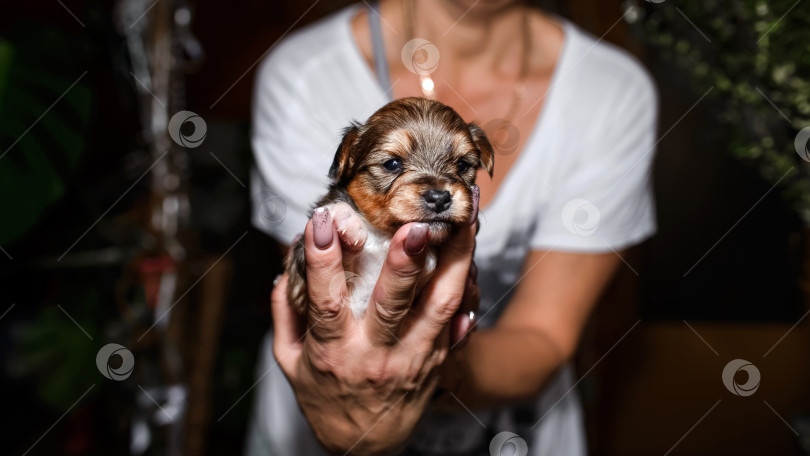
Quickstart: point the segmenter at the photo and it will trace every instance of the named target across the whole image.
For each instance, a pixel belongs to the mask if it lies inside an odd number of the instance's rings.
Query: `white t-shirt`
[[[617,251],[642,241],[655,231],[655,215],[650,176],[657,119],[657,91],[643,68],[624,51],[596,39],[563,20],[565,40],[541,114],[523,150],[490,204],[481,211],[475,258],[479,271],[481,325],[493,325],[519,282],[526,257],[531,250],[559,250],[583,252]],[[353,120],[362,122],[389,100],[354,42],[350,22],[357,9],[354,5],[293,34],[274,48],[259,67],[254,95],[252,141],[256,163],[251,182],[254,226],[287,245],[305,226],[314,202],[324,194],[328,184],[327,174],[343,130]],[[408,454],[487,454],[491,437],[502,431],[513,432],[526,440],[531,455],[573,456],[586,454],[582,416],[571,366],[563,367],[538,401],[520,407],[459,413],[438,417],[428,414],[415,435]],[[296,403],[292,389],[272,356],[272,338],[267,336],[258,370],[259,380],[248,451],[249,455],[323,454]]]

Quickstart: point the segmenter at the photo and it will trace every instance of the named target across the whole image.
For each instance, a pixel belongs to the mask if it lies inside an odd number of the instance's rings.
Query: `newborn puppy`
[[[313,223],[328,223],[327,209],[338,234],[342,246],[345,275],[332,279],[329,292],[350,306],[356,317],[364,312],[385,259],[391,239],[399,227],[410,222],[423,222],[429,226],[426,265],[417,285],[416,294],[435,272],[436,250],[455,231],[469,224],[477,212],[478,187],[474,185],[478,169],[482,167],[492,176],[494,161],[493,149],[481,128],[473,123],[467,123],[451,108],[438,102],[421,98],[405,98],[391,102],[372,115],[364,125],[354,124],[347,128],[328,175],[332,181],[327,194],[316,205]],[[308,302],[304,240],[300,238],[284,262],[289,276],[288,292],[290,302],[302,316],[306,313]],[[340,296],[342,282],[347,284],[349,296]]]

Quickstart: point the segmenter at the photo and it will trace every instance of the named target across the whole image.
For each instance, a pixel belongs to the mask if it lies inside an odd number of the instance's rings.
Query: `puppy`
[[[475,183],[478,170],[483,167],[491,177],[494,165],[493,149],[483,130],[474,123],[467,123],[451,108],[441,103],[423,98],[405,98],[391,102],[377,111],[362,125],[354,123],[346,129],[329,172],[331,183],[327,193],[316,205],[313,223],[325,223],[328,219],[323,211],[328,210],[341,242],[345,274],[332,280],[328,292],[350,307],[356,317],[364,312],[385,259],[391,239],[399,227],[410,222],[422,222],[429,225],[426,265],[417,284],[417,294],[435,271],[437,249],[451,234],[477,217],[478,188]],[[306,313],[308,302],[304,240],[300,238],[284,262],[289,276],[288,289],[289,301],[302,316]],[[340,296],[343,282],[347,284],[349,296]]]

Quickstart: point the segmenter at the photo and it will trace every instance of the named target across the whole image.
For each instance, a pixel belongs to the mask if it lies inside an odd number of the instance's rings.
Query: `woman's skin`
[[[313,223],[309,220],[304,234],[310,302],[309,319],[315,323],[306,332],[286,300],[287,276],[282,277],[272,294],[274,322],[274,354],[293,387],[300,407],[322,444],[331,452],[359,454],[388,454],[403,446],[421,416],[441,378],[439,372],[449,352],[449,322],[461,304],[474,247],[475,225],[465,228],[447,242],[441,251],[435,280],[428,284],[416,302],[413,295],[416,282],[425,262],[425,238],[406,243],[411,224],[405,225],[393,237],[383,269],[372,293],[372,302],[361,318],[355,319],[348,307],[342,305],[340,296],[346,294],[345,283],[339,296],[330,291],[331,278],[343,275],[341,248],[331,223],[326,228],[332,233],[332,242],[321,248],[314,243]]]
[[[471,332],[467,342],[450,351],[450,322],[457,310],[476,306],[478,289],[468,278],[474,247],[475,227],[463,230],[442,249],[437,275],[415,303],[412,289],[425,258],[418,245],[403,246],[410,226],[405,224],[395,235],[373,295],[376,305],[370,305],[366,314],[357,321],[327,292],[331,278],[343,272],[339,242],[320,248],[314,244],[311,220],[305,229],[308,283],[312,305],[310,320],[316,322],[307,333],[286,303],[286,276],[273,291],[275,355],[294,388],[300,407],[327,450],[365,454],[393,451],[403,446],[438,385],[449,390],[469,408],[503,404],[536,398],[550,378],[575,352],[582,328],[597,299],[619,265],[619,257],[611,253],[592,254],[537,250],[529,252],[515,293],[494,327]],[[521,134],[517,152],[497,155],[494,179],[479,175],[482,208],[492,201],[534,127],[565,39],[562,28],[547,16],[513,1],[415,0],[415,36],[429,40],[440,50],[440,65],[431,76],[436,84],[436,98],[457,110],[466,119],[484,124],[507,113],[520,66],[522,14],[530,14],[532,49],[525,96],[512,122]],[[382,30],[387,50],[394,98],[421,95],[418,77],[408,71],[400,60],[400,52],[407,40],[401,0],[381,1]],[[351,24],[358,47],[373,69],[367,14],[362,8]]]

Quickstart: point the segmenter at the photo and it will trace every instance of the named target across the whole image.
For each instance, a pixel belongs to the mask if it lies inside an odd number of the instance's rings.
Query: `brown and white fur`
[[[328,208],[343,249],[345,276],[334,278],[329,292],[339,294],[344,281],[348,286],[350,297],[342,297],[343,302],[350,305],[356,317],[364,312],[385,259],[392,236],[403,225],[410,222],[425,222],[429,227],[426,265],[417,285],[417,294],[435,270],[437,248],[456,230],[470,223],[474,208],[473,198],[477,199],[476,174],[482,166],[492,177],[494,162],[493,148],[480,127],[473,123],[467,123],[451,108],[439,102],[421,98],[404,98],[392,102],[381,108],[362,125],[354,123],[346,129],[329,172],[332,181],[327,193],[315,206]],[[304,242],[302,237],[295,245],[284,263],[289,276],[288,294],[291,305],[302,315],[306,313],[308,298]]]

